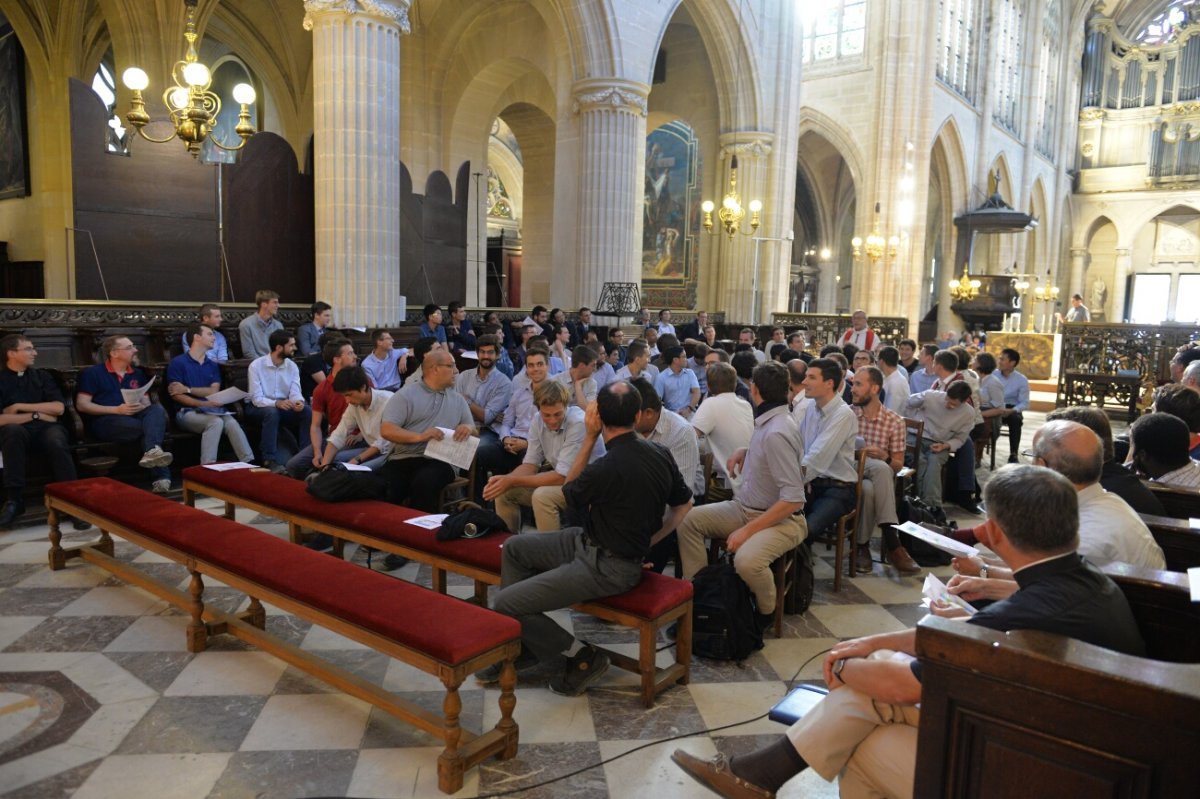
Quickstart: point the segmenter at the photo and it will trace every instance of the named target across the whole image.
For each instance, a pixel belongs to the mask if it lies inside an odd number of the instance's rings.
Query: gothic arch
[[[1166,205],[1159,205],[1145,210],[1136,216],[1132,216],[1127,220],[1127,224],[1118,226],[1118,237],[1119,247],[1130,247],[1133,240],[1145,226],[1160,216],[1173,212],[1177,209],[1183,209],[1200,215],[1200,203],[1186,199],[1182,199],[1177,202],[1172,200]]]
[[[1029,238],[1026,249],[1026,262],[1032,266],[1037,274],[1044,274],[1048,268],[1053,275],[1053,266],[1048,252],[1049,238],[1049,230],[1043,228],[1039,225],[1026,233]],[[1034,182],[1030,192],[1029,212],[1041,222],[1045,221],[1049,210],[1046,199],[1046,193],[1041,179],[1039,176]]]
[[[1011,170],[1005,153],[1001,152],[993,160],[988,172],[989,176],[994,176],[999,173],[1000,177],[999,192],[1002,198],[1011,206],[1016,206],[1016,187],[1013,182]],[[988,181],[987,192],[990,196],[994,178],[989,177]]]
[[[952,217],[954,213],[967,209],[970,198],[968,174],[962,136],[954,117],[950,115],[941,125],[934,137],[931,146],[931,152],[936,154],[940,145],[942,157],[944,192],[943,203],[947,213]]]
[[[809,106],[800,108],[800,122],[798,130],[798,139],[802,139],[806,133],[815,133],[828,142],[838,151],[849,168],[855,186],[862,186],[865,174],[863,166],[865,162],[860,149],[848,131],[834,120]],[[798,157],[803,158],[803,153]]]

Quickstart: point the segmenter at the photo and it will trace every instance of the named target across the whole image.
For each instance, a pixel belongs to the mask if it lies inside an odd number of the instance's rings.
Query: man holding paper
[[[921,499],[932,507],[941,507],[943,494],[942,471],[951,453],[955,452],[967,441],[975,423],[975,410],[967,403],[971,396],[971,388],[964,380],[952,382],[945,391],[930,390],[911,395],[907,404],[909,409],[917,412],[916,417],[924,421],[918,477]]]
[[[677,749],[672,759],[694,779],[724,797],[768,797],[809,766],[828,781],[838,777],[842,796],[912,797],[921,699],[921,663],[915,659],[916,630],[912,629],[840,642],[826,656],[823,672],[830,693],[770,745],[748,754],[709,762]],[[996,471],[983,491],[991,517],[984,532],[984,543],[1014,567],[1020,588],[1013,596],[971,616],[966,622],[999,631],[1041,630],[1139,657],[1146,651],[1135,620],[1120,588],[1077,553],[1078,509],[1075,489],[1066,479],[1043,467],[1011,464]],[[933,607],[938,615],[963,615],[963,611],[938,602]]]
[[[438,512],[437,501],[441,490],[455,478],[455,470],[449,463],[426,456],[427,442],[445,439],[444,429],[452,429],[454,442],[463,442],[475,432],[474,420],[466,400],[454,388],[457,371],[452,354],[443,348],[427,352],[421,365],[421,379],[407,382],[388,402],[384,409],[381,430],[382,437],[393,444],[388,462],[381,471],[388,484],[388,498],[390,502],[429,512]]]
[[[110,336],[101,343],[102,362],[85,370],[80,375],[75,407],[82,415],[88,431],[96,438],[103,441],[141,441],[144,453],[138,464],[152,473],[152,490],[156,493],[168,493],[171,487],[169,466],[174,456],[162,449],[167,420],[166,412],[161,405],[152,404],[146,392],[152,382],[141,368],[134,365],[137,348],[127,336]]]
[[[215,333],[211,327],[197,323],[189,326],[185,335],[189,349],[169,362],[166,374],[169,395],[180,406],[175,418],[181,428],[201,435],[201,464],[216,463],[222,435],[228,439],[238,460],[249,463],[255,458],[253,451],[235,416],[226,409],[221,401],[228,394],[221,391],[221,376],[217,362],[207,357],[215,344]],[[239,395],[227,400],[231,402],[243,398],[247,394],[233,389]]]

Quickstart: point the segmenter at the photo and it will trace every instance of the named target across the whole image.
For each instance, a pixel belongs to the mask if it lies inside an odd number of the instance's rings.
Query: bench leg
[[[515,694],[516,676],[514,661],[511,659],[504,661],[499,683],[501,690],[499,701],[501,717],[495,728],[501,730],[505,736],[505,749],[496,757],[500,760],[508,760],[516,755],[518,743],[518,726],[513,719],[513,713],[516,702]]]
[[[289,538],[292,544],[300,544],[302,541],[302,531],[300,525],[289,520],[288,526]]]
[[[186,485],[184,485],[182,489],[182,500],[184,505],[191,507],[195,507],[195,492]]]
[[[48,510],[49,536],[50,545],[49,556],[49,567],[53,572],[65,568],[67,557],[67,553],[61,546],[60,516],[55,508],[51,507]]]
[[[693,634],[693,618],[692,605],[689,600],[686,612],[679,618],[676,639],[676,662],[683,667],[683,676],[677,681],[681,685],[687,685],[690,681],[690,662],[692,654]]]
[[[236,509],[233,503],[229,502],[224,502],[224,518],[231,520],[235,520]]]
[[[443,704],[444,728],[443,736],[445,747],[438,759],[438,787],[444,793],[451,794],[460,790],[463,784],[465,765],[464,758],[458,750],[461,734],[459,719],[462,707],[462,703],[458,688],[461,683],[452,679],[443,681],[446,688]]]
[[[473,603],[485,608],[488,607],[488,584],[480,580],[474,580],[474,592]]]
[[[101,527],[99,541],[94,545],[96,549],[110,557],[115,557],[115,544],[108,531]]]
[[[641,698],[644,707],[649,708],[653,706],[655,699],[655,684],[657,675],[656,656],[656,645],[657,641],[655,625],[650,621],[639,625],[639,667],[641,683]]]
[[[204,607],[202,597],[204,588],[201,574],[197,571],[191,571],[191,578],[189,586],[189,593],[191,597],[190,611],[191,619],[187,629],[187,648],[190,653],[197,653],[205,651],[207,641],[208,629],[203,619]]]
[[[249,606],[240,616],[244,621],[261,630],[265,630],[265,623],[266,617],[265,610],[259,599],[250,595],[249,600]]]

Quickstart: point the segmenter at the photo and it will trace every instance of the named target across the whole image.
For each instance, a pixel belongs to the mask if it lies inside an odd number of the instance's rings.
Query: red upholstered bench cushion
[[[457,664],[520,637],[520,624],[513,618],[300,547],[248,526],[162,498],[106,477],[48,484],[46,494],[91,511],[120,525],[268,588],[452,665]]]
[[[649,571],[645,571],[639,585],[633,589],[622,594],[592,601],[597,604],[647,619],[655,618],[693,598],[693,587],[691,582]]]
[[[508,535],[496,534],[477,539],[459,539],[451,541],[438,541],[434,531],[407,524],[406,520],[427,514],[419,511],[377,500],[331,503],[316,499],[308,493],[304,482],[283,475],[245,470],[218,472],[198,465],[184,470],[183,477],[190,482],[215,489],[299,516],[360,533],[475,567],[499,575],[502,552],[500,546]]]

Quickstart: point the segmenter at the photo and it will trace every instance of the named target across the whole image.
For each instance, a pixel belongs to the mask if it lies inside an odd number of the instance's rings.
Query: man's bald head
[[[1103,469],[1104,451],[1103,443],[1097,434],[1083,425],[1073,421],[1059,420],[1046,423],[1035,435],[1033,443],[1033,454],[1044,462],[1047,467],[1067,478],[1078,488],[1086,487],[1099,481]]]
[[[437,349],[427,352],[422,362],[422,379],[432,388],[443,389],[453,385],[457,374],[453,355],[449,351],[442,349]]]

